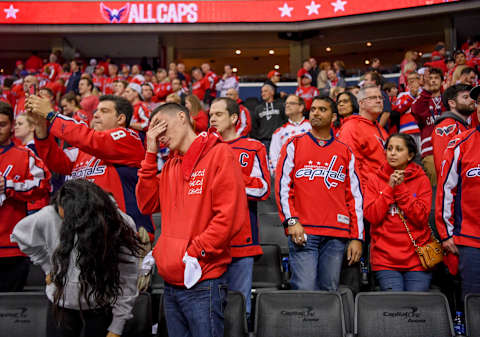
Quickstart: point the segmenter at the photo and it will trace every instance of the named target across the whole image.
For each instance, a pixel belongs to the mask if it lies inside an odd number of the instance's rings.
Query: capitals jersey
[[[440,175],[441,163],[443,159],[445,149],[447,148],[448,143],[460,133],[466,131],[469,127],[466,121],[462,120],[461,118],[450,112],[445,112],[441,117],[436,120],[435,124],[435,128],[432,134],[432,142],[434,158],[435,169],[438,177]]]
[[[311,105],[313,101],[313,98],[319,95],[319,92],[317,88],[312,86],[306,87],[299,86],[296,90],[295,95],[302,97],[305,102],[305,106],[306,110],[310,110]]]
[[[307,234],[356,239],[363,240],[363,198],[360,186],[360,181],[355,170],[355,157],[349,147],[332,136],[331,140],[325,141],[316,139],[311,132],[293,137],[283,146],[276,170],[275,192],[280,217],[282,221],[296,216]]]
[[[137,133],[130,129],[120,128],[104,131],[95,131],[83,123],[59,114],[54,120],[50,127],[49,136],[44,140],[35,139],[35,145],[39,155],[51,170],[62,175],[68,175],[67,179],[87,179],[95,183],[108,192],[112,193],[120,209],[132,217],[138,227],[143,226],[148,232],[153,234],[154,230],[151,217],[141,214],[136,203],[135,188],[138,179],[137,171],[144,157],[145,151],[141,141]],[[64,150],[59,148],[55,141],[55,136],[75,147]]]
[[[473,247],[480,248],[480,225],[478,219],[480,212],[480,204],[477,199],[480,194],[480,152],[477,150],[480,145],[480,128],[479,127],[467,131],[452,139],[448,145],[441,166],[441,173],[438,186],[436,200],[436,222],[438,231],[441,239],[446,240],[453,237],[455,244]]]
[[[271,174],[274,175],[281,149],[288,139],[294,136],[310,131],[311,127],[310,123],[307,119],[303,118],[300,122],[294,122],[290,120],[279,128],[273,133],[270,145],[269,154],[269,166]]]
[[[421,148],[420,150],[422,158],[433,154],[432,138],[432,134],[434,127],[435,120],[445,109],[441,101],[441,96],[433,97],[430,92],[423,90],[413,103],[411,107],[411,112],[414,117],[415,118],[420,130],[421,142]]]
[[[216,97],[216,84],[218,83],[219,79],[219,78],[213,71],[209,71],[205,76],[209,84],[209,86],[210,87],[206,88],[210,90],[210,96],[215,97]]]
[[[93,82],[95,87],[99,89],[99,91],[103,93],[104,91],[105,81],[106,83],[107,78],[104,76],[98,76],[94,75],[92,76],[92,80]]]
[[[105,95],[113,94],[114,93],[114,89],[113,86],[115,81],[119,80],[119,77],[117,76],[113,76],[115,77],[107,77],[104,82],[103,93]]]
[[[232,149],[240,164],[248,202],[250,221],[242,227],[241,231],[232,239],[231,250],[232,257],[242,257],[259,255],[263,253],[260,246],[257,213],[257,201],[266,200],[270,193],[270,176],[268,171],[266,150],[264,145],[260,141],[245,137],[241,137],[234,140],[226,142]]]
[[[18,246],[10,241],[10,236],[16,224],[27,215],[27,202],[39,199],[48,195],[50,188],[49,180],[51,176],[44,164],[30,149],[9,143],[11,144],[4,146],[0,146],[0,176],[3,176],[5,180],[5,189],[0,192],[0,257],[25,256],[19,249]]]
[[[154,101],[157,102],[164,102],[166,98],[169,94],[173,92],[172,90],[171,83],[169,82],[163,82],[165,83],[160,83],[155,86],[154,95]]]
[[[131,121],[131,123],[140,123],[142,129],[137,131],[141,131],[146,132],[148,129],[149,120],[150,116],[150,112],[147,106],[144,102],[140,101],[136,102],[133,107],[134,109]]]
[[[395,101],[392,105],[392,111],[396,111],[400,113],[400,125],[399,132],[403,133],[412,134],[419,134],[420,130],[414,116],[411,113],[411,106],[415,99],[415,97],[409,92],[401,92],[397,97]]]
[[[241,104],[242,102],[239,98],[237,101],[239,108],[240,113],[236,126],[235,126],[238,137],[239,136],[247,136],[250,132],[252,125],[250,113],[248,109],[243,105]]]
[[[194,94],[201,101],[203,101],[205,97],[206,91],[210,86],[210,84],[207,78],[203,77],[201,80],[197,81],[192,84],[192,94]]]

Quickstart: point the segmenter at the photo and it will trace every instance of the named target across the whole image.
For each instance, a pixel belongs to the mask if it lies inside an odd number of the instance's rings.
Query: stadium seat
[[[137,298],[134,306],[132,312],[134,317],[127,321],[122,336],[125,337],[151,336],[152,322],[152,314],[151,301],[150,294],[142,291]]]
[[[354,297],[352,290],[349,287],[340,285],[338,292],[340,293],[342,300],[345,322],[345,328],[347,333],[352,333],[353,335],[354,329],[354,312],[355,308]]]
[[[46,287],[45,278],[46,277],[44,272],[41,267],[33,264],[32,265],[31,263],[29,272],[24,289],[25,292],[44,292]]]
[[[278,213],[271,212],[269,213],[259,214],[258,218],[259,222],[259,232],[260,240],[261,244],[277,244],[281,249],[282,255],[288,255],[289,250],[288,247],[288,241],[287,237],[284,232],[284,229],[281,223],[279,218]]]
[[[46,329],[48,306],[48,299],[44,293],[36,292],[23,292],[19,293],[0,293],[0,337],[23,337],[28,336],[43,337],[48,335]]]
[[[341,337],[345,336],[345,325],[341,297],[339,293],[318,291],[264,291],[258,294],[256,306],[255,331],[255,337],[262,337],[303,336],[314,337]]]
[[[243,101],[243,105],[249,110],[250,114],[253,114],[254,111],[256,106],[260,104],[262,102],[256,97],[248,97]]]
[[[279,289],[282,287],[283,281],[281,265],[281,256],[280,247],[275,244],[262,244],[263,255],[255,259],[253,270],[252,289],[261,288],[274,288]]]
[[[368,292],[366,293],[360,293],[356,296],[355,311],[355,336],[362,337],[449,337],[455,336],[447,299],[443,294],[437,293],[411,292]]]
[[[480,336],[480,294],[468,294],[465,298],[465,317],[466,333],[468,337]]]
[[[244,337],[248,332],[246,317],[246,306],[244,297],[241,292],[235,291],[229,291],[228,295],[227,304],[224,314],[225,319],[224,336],[227,337]]]

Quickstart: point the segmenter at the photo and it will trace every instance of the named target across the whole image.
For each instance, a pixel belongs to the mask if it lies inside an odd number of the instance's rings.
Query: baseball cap
[[[267,75],[267,76],[269,79],[273,77],[274,76],[281,76],[281,73],[275,70],[271,70]]]
[[[470,96],[473,100],[477,101],[477,99],[480,93],[480,86],[477,86],[473,88],[470,92]]]
[[[304,77],[309,79],[312,80],[312,76],[308,73],[303,74],[301,77],[304,78]]]
[[[21,60],[17,60],[16,62],[16,66],[21,65],[23,65],[23,61]]]

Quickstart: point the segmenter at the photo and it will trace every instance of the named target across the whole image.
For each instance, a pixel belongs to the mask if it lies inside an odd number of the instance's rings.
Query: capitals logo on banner
[[[130,7],[129,3],[118,9],[114,8],[111,8],[107,7],[103,2],[101,3],[100,4],[100,12],[104,19],[109,22],[112,23],[120,23],[124,21],[128,16],[129,9]]]

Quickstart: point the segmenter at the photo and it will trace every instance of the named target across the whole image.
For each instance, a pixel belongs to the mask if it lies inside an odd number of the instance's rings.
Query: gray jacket
[[[26,217],[19,222],[14,229],[11,235],[11,241],[18,243],[20,249],[29,256],[33,263],[40,266],[46,274],[50,273],[53,268],[51,259],[53,254],[59,243],[60,231],[62,220],[57,213],[53,206],[46,206],[38,212]],[[126,253],[123,258],[133,263],[123,263],[119,265],[120,275],[120,280],[123,292],[118,298],[112,309],[113,318],[108,330],[121,336],[125,322],[133,316],[131,313],[135,300],[138,295],[137,285],[138,271],[138,258]],[[71,253],[66,286],[65,284],[63,303],[59,304],[66,308],[80,310],[80,303],[83,310],[93,309],[95,307],[88,307],[85,298],[80,296],[80,289],[79,276],[80,272],[75,263],[77,253],[74,249]],[[49,300],[53,303],[56,286],[52,283],[46,287],[46,293]],[[121,214],[129,225],[136,231],[134,222],[130,217],[120,211]],[[93,298],[89,303],[94,303]]]

